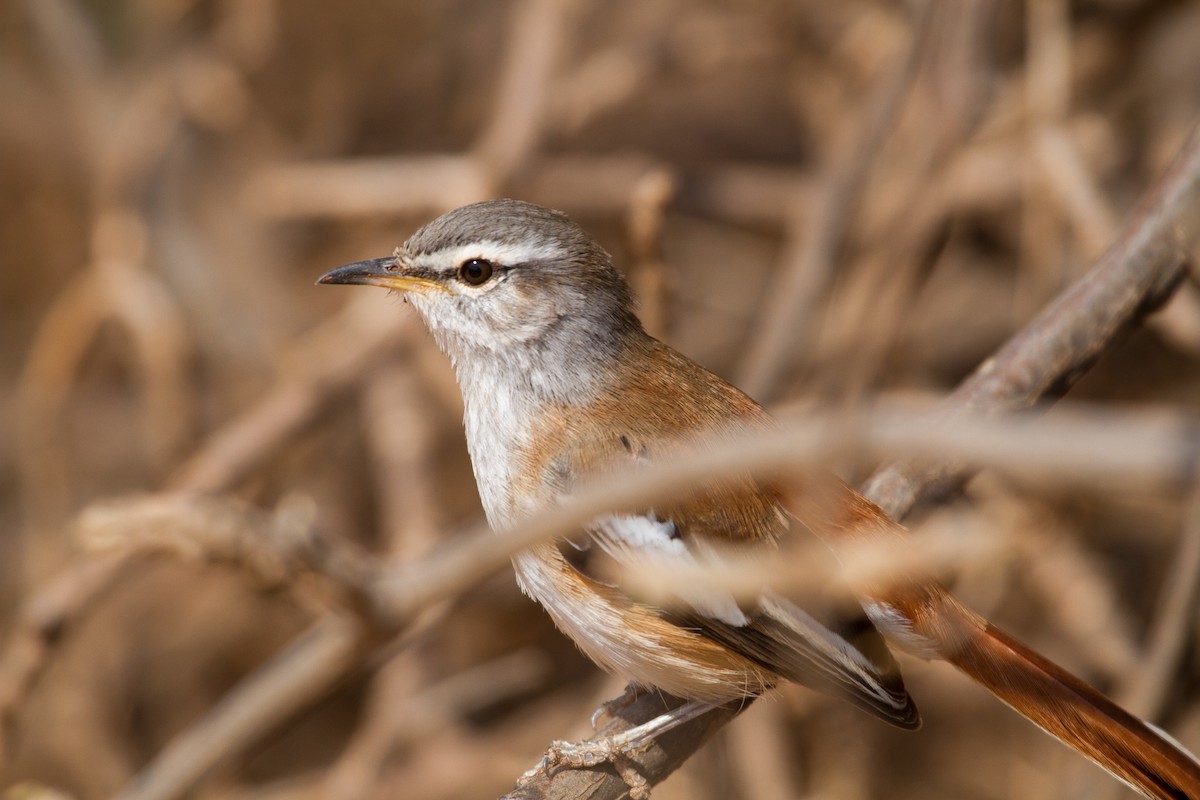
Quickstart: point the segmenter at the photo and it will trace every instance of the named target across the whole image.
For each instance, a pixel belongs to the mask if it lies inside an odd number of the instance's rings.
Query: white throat
[[[500,311],[489,316],[478,302],[459,302],[439,296],[426,297],[416,294],[410,296],[413,305],[422,315],[437,344],[453,363],[464,402],[464,425],[472,464],[484,509],[493,528],[505,526],[541,508],[519,507],[512,496],[521,454],[529,452],[530,425],[550,408],[592,403],[612,377],[612,371],[623,346],[623,330],[606,319],[598,320],[585,314],[558,313],[548,304],[535,315],[539,325],[509,324],[521,315]],[[526,497],[525,505],[537,502]]]
[[[516,460],[513,456],[525,448],[529,434],[529,423],[540,404],[527,389],[514,385],[505,375],[507,370],[494,364],[478,363],[482,358],[465,361],[456,360],[455,367],[464,401],[464,428],[473,470],[482,504],[490,524],[494,528],[505,527],[534,509],[515,508],[511,488],[515,482]]]
[[[475,477],[484,509],[493,528],[503,527],[543,509],[522,506],[513,498],[511,489],[517,482],[521,453],[528,452],[531,422],[545,412],[547,406],[589,402],[594,399],[602,381],[597,366],[585,362],[551,364],[522,347],[510,352],[475,352],[468,356],[450,353],[464,401],[464,428]]]

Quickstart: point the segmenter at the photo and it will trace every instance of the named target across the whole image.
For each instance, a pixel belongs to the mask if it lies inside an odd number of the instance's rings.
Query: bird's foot
[[[631,683],[626,686],[623,694],[616,698],[602,702],[595,710],[591,717],[591,725],[593,730],[599,730],[599,724],[602,718],[615,719],[618,712],[629,707],[637,700],[639,687],[635,683]]]
[[[650,796],[650,783],[638,770],[630,756],[648,745],[653,740],[626,741],[620,736],[606,736],[588,740],[576,742],[554,740],[538,765],[524,774],[518,782],[518,786],[542,774],[551,772],[561,767],[576,769],[594,767],[606,763],[611,764],[628,788],[631,800],[648,800]]]
[[[616,734],[600,736],[580,742],[554,741],[538,765],[524,774],[518,783],[523,784],[560,767],[576,769],[593,767],[606,763],[610,763],[628,787],[631,800],[647,800],[650,795],[650,782],[638,771],[634,756],[652,744],[655,737],[713,708],[716,704],[700,702],[689,702],[647,722]],[[612,702],[619,703],[624,700],[624,696]]]

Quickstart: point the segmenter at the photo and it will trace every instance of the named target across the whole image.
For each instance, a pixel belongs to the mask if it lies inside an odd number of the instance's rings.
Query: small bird
[[[711,586],[680,590],[672,603],[651,604],[621,584],[619,565],[688,565],[736,551],[783,558],[806,538],[888,538],[904,531],[876,506],[832,476],[816,478],[799,490],[744,478],[699,487],[683,499],[635,513],[611,513],[595,519],[577,536],[536,546],[512,558],[518,582],[594,662],[641,687],[652,687],[690,701],[674,711],[605,742],[563,745],[556,755],[570,766],[615,760],[667,730],[717,705],[760,694],[781,681],[793,681],[837,696],[892,725],[913,730],[921,721],[886,641],[918,657],[948,660],[1038,725],[1150,798],[1200,798],[1200,764],[1180,746],[961,605],[937,582],[923,579],[854,600],[832,590],[795,597],[766,588],[751,602]],[[376,285],[404,293],[454,366],[464,403],[464,424],[473,470],[487,519],[498,530],[564,502],[585,480],[677,454],[702,437],[732,437],[773,423],[753,399],[645,332],[634,312],[630,290],[605,251],[561,212],[514,200],[493,200],[458,208],[424,226],[391,256],[349,264],[321,276],[319,283]],[[648,788],[626,774],[634,796],[646,796]]]

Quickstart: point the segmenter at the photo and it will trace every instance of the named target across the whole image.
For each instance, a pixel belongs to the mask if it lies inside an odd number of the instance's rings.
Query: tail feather
[[[941,584],[925,579],[914,578],[886,585],[857,587],[869,600],[866,610],[888,641],[922,658],[942,658],[957,667],[1023,716],[1144,795],[1159,800],[1200,800],[1200,763],[1178,743],[1132,715],[1065,670],[1015,640],[963,606]],[[835,548],[849,541],[895,542],[903,539],[904,529],[889,519],[880,508],[843,485],[831,494],[793,492],[784,498],[789,510]]]
[[[1200,762],[1171,739],[1129,713],[1073,675],[970,612],[947,596],[943,609],[958,618],[953,637],[941,638],[947,645],[943,657],[1045,731],[1069,745],[1143,795],[1164,800],[1200,799]],[[938,626],[944,636],[947,630],[945,617]]]

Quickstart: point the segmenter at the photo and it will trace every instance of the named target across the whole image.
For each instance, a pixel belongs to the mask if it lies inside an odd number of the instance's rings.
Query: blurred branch
[[[779,429],[751,434],[732,442],[704,442],[684,454],[641,469],[615,475],[580,491],[573,500],[497,535],[484,526],[453,547],[382,574],[374,591],[380,617],[401,621],[479,581],[504,566],[513,553],[579,528],[601,513],[640,508],[686,493],[697,484],[735,474],[774,477],[805,466],[820,467],[849,452],[863,458],[885,458],[908,454],[991,467],[1044,482],[1070,482],[1095,490],[1098,486],[1121,487],[1129,491],[1173,491],[1195,479],[1195,464],[1200,462],[1200,428],[1192,418],[1122,416],[1092,412],[1072,414],[1060,408],[1051,419],[993,419],[964,414],[942,421],[920,414],[882,412],[825,416],[813,413],[781,416]]]
[[[364,158],[268,166],[251,175],[244,189],[246,207],[265,217],[282,220],[317,217],[354,218],[372,215],[414,213],[455,207],[487,196],[487,180],[476,159],[463,154],[427,154],[417,157]]]
[[[1064,390],[1082,375],[1121,330],[1160,301],[1174,288],[1200,237],[1200,127],[1196,127],[1166,175],[1150,191],[1138,211],[1132,214],[1119,240],[1080,282],[1066,292],[973,374],[942,404],[938,430],[965,412],[990,413],[1026,408],[1051,391]],[[865,493],[894,518],[901,520],[921,496],[965,475],[961,460],[943,455],[938,463],[907,461],[877,472],[867,484]],[[544,797],[569,797],[567,785],[554,785],[556,777],[571,773],[562,769],[548,780]],[[652,771],[652,764],[641,764],[639,770],[652,786],[663,779],[670,771]],[[618,797],[627,787],[614,785],[607,797]],[[1185,481],[1195,480],[1190,466],[1178,476]],[[682,729],[707,724],[704,716]],[[1138,449],[1131,440],[1127,452],[1131,457]],[[632,720],[633,726],[652,718],[648,716]]]
[[[201,513],[194,529],[174,528],[170,513],[112,522],[110,544],[121,549],[86,562],[29,599],[7,650],[0,690],[1,735],[67,629],[135,555],[149,549],[228,560],[259,576],[282,574],[290,587],[294,557],[335,594],[332,605],[346,617],[331,614],[161,754],[129,796],[175,796],[264,735],[269,729],[387,651],[389,641],[439,598],[450,597],[506,563],[511,550],[574,526],[598,505],[571,508],[555,521],[538,520],[506,541],[482,530],[459,549],[379,574],[324,550],[320,541],[276,539],[251,525],[235,538]],[[246,187],[256,213],[271,219],[438,211],[502,191],[586,213],[623,211],[663,164],[650,157],[537,154],[546,118],[546,92],[559,53],[569,53],[570,16],[578,5],[564,0],[522,0],[512,6],[493,113],[468,154],[281,166],[258,173]],[[1120,485],[1171,489],[1194,478],[1196,441],[1193,425],[1122,417],[1073,426],[1072,416],[1025,428],[935,417],[929,424],[885,415],[812,417],[812,429],[790,428],[787,454],[766,443],[708,471],[745,463],[769,471],[801,462],[821,463],[837,455],[900,455],[985,464],[1056,478],[1060,469],[1085,485],[1098,478]],[[872,205],[863,194],[878,143],[886,139],[919,50],[920,24],[911,46],[865,104],[847,157],[825,176],[816,199],[806,178],[773,165],[689,166],[678,171],[680,190],[673,208],[730,223],[773,228],[788,218],[792,268],[811,258],[817,268],[797,294],[796,307],[814,310],[849,230],[868,230],[854,210]],[[266,394],[210,437],[167,483],[200,495],[241,485],[384,357],[405,347],[409,314],[372,315],[365,294],[334,320],[297,343]],[[187,419],[169,414],[188,373],[186,339],[175,338],[152,276],[131,270],[88,271],[72,280],[39,334],[26,371],[48,379],[23,405],[40,411],[17,427],[26,449],[61,440],[61,416],[96,330],[114,313],[134,337],[151,436]],[[125,207],[108,195],[143,189],[189,112],[186,67],[131,94],[117,125],[105,114],[116,89],[102,44],[79,2],[27,0],[25,6],[72,102],[65,117],[91,153],[100,210]],[[910,181],[899,181],[901,237],[867,244],[877,253],[920,251],[949,214],[972,202],[991,208],[1016,196],[1011,141],[1001,135],[964,154],[962,171],[946,170],[943,183],[914,199]],[[1092,246],[1105,240],[1102,199],[1061,126],[1042,130],[1036,152],[1078,237]],[[972,381],[1007,381],[1006,387],[959,398],[976,412],[1025,405],[1051,384],[1067,385],[1097,355],[1023,359],[1003,351]],[[1140,687],[1158,705],[1175,669],[1194,576],[1196,535],[1187,534],[1148,648],[1152,665]],[[645,774],[666,775],[735,711],[726,708],[663,738],[646,757]],[[239,64],[262,63],[274,35],[274,3],[230,3],[216,14],[250,6]],[[564,770],[548,779],[547,791],[571,784],[583,796],[613,796],[626,788],[615,772],[600,767],[592,772]],[[1189,223],[1175,232],[1178,208],[1164,221],[1129,220],[1135,242],[1122,258],[1168,239],[1195,244]],[[685,469],[651,486],[603,487],[594,503],[631,503],[712,474]],[[418,705],[385,710],[367,752],[395,737]],[[1055,328],[1073,354],[1115,331],[1106,325]],[[412,469],[420,457],[380,440],[376,457],[388,476]],[[651,257],[663,210],[652,197],[641,208]],[[404,391],[380,378],[364,394],[371,409]],[[472,686],[451,680],[439,714],[453,714]],[[619,728],[662,711],[652,694],[631,708]],[[666,38],[638,51],[648,61],[679,58]],[[1118,328],[1148,305],[1141,285],[1132,288],[1134,311],[1117,310]],[[1056,312],[1062,317],[1082,313],[1099,301],[1092,295]],[[264,80],[240,101],[267,104]],[[233,105],[218,101],[208,109],[219,118]],[[923,489],[919,474],[905,490],[914,496]],[[989,160],[999,168],[982,175],[975,167]],[[798,209],[818,211],[805,225]],[[217,59],[202,69],[225,69]],[[1055,373],[1044,385],[1038,371]],[[72,486],[64,472],[57,488]],[[1160,271],[1164,288],[1175,280]]]
[[[1166,709],[1171,681],[1180,667],[1192,625],[1196,619],[1200,596],[1200,491],[1194,491],[1185,511],[1182,534],[1160,593],[1159,604],[1142,657],[1129,672],[1117,694],[1121,704],[1137,715],[1150,720],[1160,719]]]
[[[804,205],[795,200],[790,204],[779,288],[766,299],[766,307],[745,358],[737,384],[750,395],[761,399],[771,395],[787,354],[802,346],[807,326],[811,326],[816,306],[831,277],[842,242],[876,159],[901,110],[903,100],[916,75],[933,16],[934,3],[920,0],[913,5],[910,40],[865,102],[852,142],[842,158],[832,160],[813,197]]]
[[[233,689],[202,721],[171,741],[155,758],[117,797],[121,800],[166,800],[186,794],[212,768],[254,744],[264,734],[308,704],[324,696],[353,670],[361,665],[371,640],[366,629],[355,620],[328,615],[321,619],[277,656]]]
[[[414,328],[411,316],[396,313],[394,308],[379,309],[378,298],[361,294],[347,304],[338,315],[301,339],[291,351],[293,357],[285,360],[291,367],[267,394],[217,431],[171,474],[165,483],[168,489],[210,494],[231,488],[287,442],[297,431],[311,422],[331,398],[362,380],[365,373],[383,358],[394,353]]]
[[[342,159],[267,166],[250,176],[245,187],[247,207],[269,219],[358,218],[365,216],[421,214],[453,207],[487,196],[487,183],[476,159],[458,154],[428,154],[419,156]],[[655,160],[639,155],[571,155],[533,155],[519,174],[512,175],[513,194],[551,207],[568,207],[580,213],[609,214],[627,210],[631,196],[643,180],[663,169]],[[742,224],[782,224],[788,204],[808,192],[808,183],[798,174],[751,165],[701,165],[683,172],[686,189],[678,201],[692,211]]]
[[[4,774],[14,750],[14,727],[19,709],[43,672],[61,638],[64,629],[89,607],[98,593],[108,586],[128,561],[122,554],[113,554],[86,561],[73,569],[62,572],[23,605],[7,640],[0,663],[0,774]]]
[[[289,700],[257,672],[237,693],[162,754],[167,766],[152,762],[144,787],[126,795],[139,799],[176,797],[218,760],[249,744],[273,723],[315,699],[361,663],[367,655],[410,627],[420,615],[505,566],[513,553],[575,529],[601,513],[640,506],[686,492],[701,481],[731,474],[777,475],[800,465],[823,465],[840,452],[874,455],[903,452],[942,453],[961,461],[997,464],[1020,473],[1077,480],[1093,488],[1098,480],[1129,487],[1172,488],[1194,477],[1194,465],[1200,462],[1200,441],[1193,423],[1177,419],[1124,417],[1121,425],[1108,415],[1061,415],[1053,420],[986,420],[961,418],[935,425],[922,417],[876,413],[857,417],[784,417],[780,429],[708,447],[631,474],[622,474],[580,492],[573,501],[501,534],[479,529],[455,546],[391,569],[367,568],[318,537],[275,534],[275,525],[267,525],[254,538],[257,547],[300,553],[309,569],[336,588],[347,610],[357,615],[352,634],[347,622],[329,622],[264,669],[281,671],[296,689]],[[648,769],[674,769],[682,753],[705,739],[716,720],[731,717],[735,709],[723,709],[695,728],[688,725],[666,750],[650,750],[641,764]],[[641,711],[662,712],[661,700],[655,695],[621,713],[619,726]],[[134,527],[157,533],[164,526],[185,532],[196,526],[168,523],[151,515]],[[207,540],[222,524],[204,524],[200,535]],[[184,509],[199,501],[185,497],[167,502],[181,503]],[[209,743],[216,735],[217,730],[227,743],[219,748]],[[195,751],[178,741],[199,742]],[[666,773],[648,772],[653,782]],[[237,554],[224,545],[217,552]]]
[[[1131,213],[1117,240],[1084,277],[1054,300],[1030,323],[987,360],[943,402],[937,416],[944,420],[965,412],[993,414],[1027,408],[1043,397],[1060,395],[1080,378],[1121,333],[1165,300],[1180,281],[1200,239],[1200,127],[1195,128],[1168,171],[1147,194],[1138,208]],[[950,462],[923,464],[907,460],[877,472],[866,484],[865,493],[895,518],[902,518],[921,498],[963,480],[964,470]]]
[[[535,691],[552,674],[552,666],[544,653],[532,648],[523,648],[444,677],[440,674],[420,674],[414,668],[411,649],[394,658],[376,675],[368,708],[370,716],[336,762],[321,779],[320,796],[329,800],[357,800],[371,792],[397,748],[421,743],[463,716],[481,711],[497,703]]]
[[[626,219],[627,234],[632,262],[627,274],[636,299],[643,327],[653,336],[664,339],[668,325],[667,312],[668,282],[661,241],[668,206],[678,193],[678,179],[670,170],[662,169],[647,174],[633,189]]]
[[[566,37],[565,26],[575,0],[518,0],[513,9],[496,98],[495,110],[474,143],[474,156],[487,174],[486,197],[494,196],[535,151],[541,137],[551,78]]]
[[[340,159],[332,162],[295,164],[267,168],[252,177],[245,188],[247,206],[272,219],[325,216],[358,218],[366,215],[439,212],[500,194],[535,154],[543,128],[549,85],[562,43],[573,0],[521,0],[514,6],[494,107],[469,152],[369,159]]]
[[[99,156],[98,149],[102,125],[105,118],[106,78],[110,73],[110,64],[99,37],[78,3],[67,0],[25,0],[23,7],[30,20],[39,44],[43,47],[44,58],[56,80],[58,87],[68,98],[74,125],[78,132],[81,146],[92,149],[86,162],[95,163]]]

